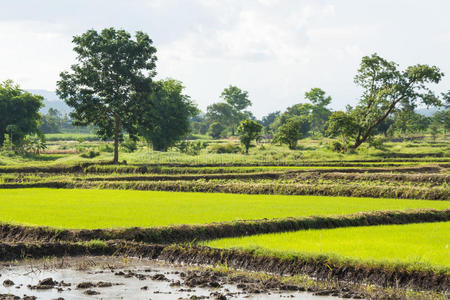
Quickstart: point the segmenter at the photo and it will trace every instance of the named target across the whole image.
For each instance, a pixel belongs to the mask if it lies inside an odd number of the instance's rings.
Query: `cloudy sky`
[[[362,56],[376,52],[384,57],[399,63],[402,68],[412,64],[423,63],[437,65],[447,75],[435,90],[441,91],[450,89],[450,0],[339,0],[310,0],[129,0],[125,1],[103,0],[0,0],[0,81],[10,78],[20,84],[22,88],[54,90],[60,72],[69,68],[75,58],[71,45],[72,36],[93,28],[98,30],[111,26],[133,32],[140,30],[149,34],[158,50],[158,78],[172,77],[184,82],[188,94],[204,109],[210,104],[218,101],[222,89],[232,83],[248,91],[253,104],[252,109],[258,117],[275,110],[283,110],[288,106],[303,101],[304,92],[313,87],[320,87],[333,97],[332,108],[338,109],[357,102],[360,91],[352,82]]]

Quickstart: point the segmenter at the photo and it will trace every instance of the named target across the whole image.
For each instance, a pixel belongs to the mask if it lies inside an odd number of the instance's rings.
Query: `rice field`
[[[211,241],[205,244],[214,248],[255,250],[259,253],[272,253],[285,256],[293,255],[312,256],[328,256],[342,261],[349,260],[355,260],[366,263],[379,263],[420,265],[446,269],[450,273],[450,222],[400,225],[386,225],[367,227],[354,227],[331,229],[311,230],[283,233],[258,235],[239,238],[230,238]]]
[[[450,202],[444,201],[388,199],[374,198],[307,196],[259,195],[207,193],[155,192],[157,191],[58,189],[35,188],[31,189],[0,189],[0,222],[38,226],[48,226],[60,228],[83,229],[129,227],[137,226],[141,227],[166,226],[177,224],[199,224],[240,220],[268,219],[290,217],[300,217],[316,215],[342,215],[365,211],[420,209],[424,208],[443,209],[450,209]]]

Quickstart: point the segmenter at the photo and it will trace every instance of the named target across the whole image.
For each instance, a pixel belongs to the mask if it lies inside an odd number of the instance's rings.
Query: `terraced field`
[[[415,267],[430,267],[450,272],[450,221],[440,223],[413,224],[403,225],[384,225],[369,227],[354,227],[330,229],[301,231],[286,233],[268,234],[236,238],[229,238],[212,241],[206,244],[214,248],[254,250],[259,253],[272,253],[283,256],[327,256],[333,259],[343,261],[350,260],[368,263],[397,264],[409,264]]]
[[[344,295],[348,289],[356,297],[387,299],[399,294],[398,299],[440,299],[449,291],[450,281],[449,243],[450,239],[450,162],[447,144],[424,144],[417,147],[413,144],[403,152],[377,159],[377,154],[365,158],[338,160],[296,160],[267,162],[256,157],[246,160],[242,157],[233,165],[231,155],[222,163],[184,157],[171,162],[110,165],[100,161],[76,161],[72,154],[60,154],[53,163],[38,162],[27,165],[20,163],[0,166],[0,248],[5,259],[20,256],[42,257],[51,255],[95,253],[101,255],[121,254],[155,258],[172,262],[207,264],[257,271],[315,277],[313,286],[309,277],[300,280],[303,287],[329,295]],[[336,286],[336,282],[346,282],[346,286]],[[419,148],[430,152],[414,153]],[[331,292],[330,285],[339,292]]]
[[[200,224],[218,222],[295,217],[339,215],[351,214],[359,212],[416,209],[450,209],[450,202],[425,200],[414,200],[371,198],[313,196],[254,195],[236,194],[220,194],[138,191],[61,189],[4,189],[0,190],[0,222],[40,226],[51,226],[60,228],[83,229],[130,227],[138,226],[143,227],[176,225],[183,224]]]

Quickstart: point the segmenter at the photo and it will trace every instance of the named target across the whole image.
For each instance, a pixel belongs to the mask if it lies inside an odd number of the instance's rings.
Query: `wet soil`
[[[279,279],[261,280],[253,279],[242,276],[229,277],[225,273],[217,271],[196,269],[165,264],[147,259],[114,258],[108,257],[79,257],[71,258],[44,260],[31,260],[18,263],[0,265],[0,272],[0,299],[134,299],[248,299],[278,299],[287,298],[319,300],[336,299],[336,297],[319,296],[303,291],[306,289],[296,286],[282,283]],[[323,291],[320,294],[350,297],[358,297],[358,295],[343,291]]]

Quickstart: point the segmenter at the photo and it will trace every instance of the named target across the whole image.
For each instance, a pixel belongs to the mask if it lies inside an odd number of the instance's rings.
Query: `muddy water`
[[[34,260],[13,264],[4,264],[0,266],[0,294],[10,294],[22,297],[26,296],[34,296],[38,299],[156,299],[164,300],[169,299],[278,299],[288,298],[318,300],[339,299],[335,297],[324,297],[316,296],[303,292],[292,292],[264,291],[258,294],[246,292],[232,284],[221,283],[218,287],[188,287],[184,283],[188,269],[184,267],[169,265],[149,260],[145,260],[98,257],[92,257],[46,260]],[[39,286],[38,282],[49,277],[54,281],[53,286]],[[88,283],[87,286],[77,286],[81,283]]]

